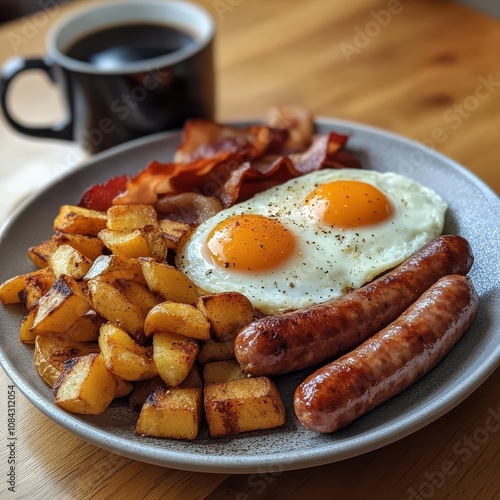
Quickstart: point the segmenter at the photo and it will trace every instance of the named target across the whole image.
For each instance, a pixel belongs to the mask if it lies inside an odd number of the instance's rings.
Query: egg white
[[[226,291],[237,291],[247,296],[254,306],[267,315],[304,307],[340,296],[363,285],[385,271],[399,264],[442,233],[447,205],[438,194],[413,180],[397,174],[355,169],[324,169],[294,179],[258,194],[249,200],[222,211],[200,225],[178,251],[176,258],[177,267],[187,275],[203,293],[216,293]],[[278,220],[294,234],[297,240],[296,252],[280,266],[263,272],[243,272],[216,266],[203,249],[209,233],[221,221],[238,214],[260,214]],[[327,225],[311,216],[303,204],[305,197],[318,186],[337,180],[356,180],[371,184],[384,193],[394,206],[393,217],[379,224],[353,229],[341,229]]]

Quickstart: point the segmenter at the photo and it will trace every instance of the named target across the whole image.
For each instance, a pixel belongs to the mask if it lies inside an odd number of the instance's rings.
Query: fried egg
[[[397,174],[355,169],[324,169],[294,179],[258,194],[249,200],[226,209],[201,224],[179,248],[176,258],[177,267],[187,275],[203,293],[237,291],[247,296],[254,306],[268,315],[304,307],[340,296],[360,287],[378,275],[399,264],[442,233],[446,206],[438,194],[409,178]]]

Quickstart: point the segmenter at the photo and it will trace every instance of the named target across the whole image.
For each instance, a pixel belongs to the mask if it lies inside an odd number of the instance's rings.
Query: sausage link
[[[478,296],[468,277],[455,275],[443,277],[426,292],[395,321],[351,352],[315,372],[297,387],[294,396],[294,410],[301,424],[310,430],[322,433],[330,433],[336,431],[405,389],[433,368],[450,350],[475,319],[478,305]]]
[[[440,278],[450,274],[467,274],[474,260],[467,240],[457,235],[446,235],[433,240],[396,268],[359,289],[339,298],[306,308],[274,316],[267,316],[251,323],[237,334],[235,345],[235,355],[242,368],[248,373],[254,375],[273,375],[282,374],[308,367],[329,360],[351,350],[394,320],[426,290]]]

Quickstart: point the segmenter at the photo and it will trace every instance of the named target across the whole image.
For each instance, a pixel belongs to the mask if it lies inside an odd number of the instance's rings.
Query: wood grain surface
[[[260,118],[270,105],[292,103],[305,105],[317,115],[337,117],[381,127],[420,141],[460,162],[500,194],[500,53],[499,21],[448,1],[356,0],[349,2],[338,0],[201,0],[213,14],[218,28],[217,44],[218,118],[222,120]],[[111,454],[85,442],[59,427],[33,407],[0,371],[0,467],[0,498],[61,499],[262,499],[349,498],[355,500],[432,499],[500,500],[500,373],[498,369],[478,390],[450,412],[412,435],[376,451],[338,463],[291,472],[280,472],[279,467],[257,474],[232,475],[192,473],[153,466]],[[97,3],[89,0],[69,3],[53,2],[53,10],[0,26],[0,63],[15,54],[43,54],[45,32],[58,17],[84,3]],[[7,480],[9,450],[6,446],[9,391],[15,391],[16,411],[16,493],[9,492]]]

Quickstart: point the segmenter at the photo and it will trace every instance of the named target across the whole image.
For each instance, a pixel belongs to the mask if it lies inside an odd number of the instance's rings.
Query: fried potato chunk
[[[159,222],[159,226],[163,234],[167,247],[168,248],[173,250],[177,250],[180,241],[182,237],[190,231],[191,231],[192,227],[191,225],[183,222],[166,219],[160,219]]]
[[[55,281],[55,277],[51,269],[47,269],[43,268],[32,272],[16,276],[7,280],[0,285],[0,301],[4,304],[13,304],[21,302],[23,294],[25,295],[25,289],[29,282],[32,286],[36,283],[38,284],[40,289],[44,289],[45,293]]]
[[[205,383],[216,383],[229,382],[242,379],[247,378],[247,374],[244,373],[236,360],[229,360],[225,361],[219,361],[208,363],[204,366],[203,373],[203,379]]]
[[[95,343],[71,342],[58,336],[48,335],[40,335],[36,337],[34,353],[34,365],[42,379],[52,388],[65,367],[64,364],[67,360],[92,353],[99,353],[99,346]]]
[[[203,295],[196,300],[196,307],[203,313],[210,323],[211,328],[212,338],[217,341],[221,341],[229,336],[234,335],[237,331],[251,322],[254,318],[254,309],[249,299],[240,293],[231,291],[222,293]]]
[[[199,350],[198,342],[194,339],[173,333],[163,332],[153,334],[153,359],[156,367],[161,378],[168,386],[173,387],[178,386],[187,376],[191,370],[196,360]]]
[[[106,229],[99,232],[99,237],[110,251],[114,254],[137,258],[140,257],[152,257],[159,260],[165,260],[167,252],[167,247],[161,231],[158,226],[149,225],[139,229],[128,232]]]
[[[189,337],[201,340],[210,340],[210,325],[204,315],[192,305],[169,301],[165,301],[157,305],[150,310],[145,320],[144,327],[145,336],[149,336],[159,332],[172,332]]]
[[[140,346],[128,335],[126,331],[111,323],[107,323],[101,326],[98,341],[102,356],[109,371],[124,380],[130,381],[134,381],[151,378],[158,375],[158,371],[153,360],[153,348]]]
[[[130,232],[151,225],[156,226],[158,225],[157,214],[153,206],[149,205],[135,204],[129,205],[114,205],[107,210],[107,228],[113,230],[125,232]]]
[[[35,246],[29,247],[27,254],[30,259],[37,267],[42,268],[48,266],[48,260],[55,252],[59,247],[58,243],[52,239],[43,242]]]
[[[204,393],[204,404],[210,437],[221,437],[237,433],[278,427],[286,423],[285,409],[280,395],[274,383],[268,377],[255,377],[217,383],[206,383]]]
[[[115,377],[107,369],[101,354],[92,353],[81,357],[73,358],[65,362],[64,368],[53,387],[54,401],[57,405],[72,413],[97,415],[104,411],[115,397],[118,383]]]
[[[104,277],[115,280],[119,279],[132,280],[136,281],[144,285],[148,285],[143,275],[141,266],[136,258],[129,257],[118,255],[101,255],[95,259],[91,268],[84,277],[86,280],[99,277]]]
[[[95,236],[90,236],[78,234],[68,234],[57,232],[52,236],[52,240],[56,242],[59,247],[64,244],[68,244],[92,261],[93,261],[100,255],[104,253],[105,248],[103,242]]]
[[[115,375],[116,381],[117,379],[118,384],[115,396],[117,398],[125,397],[129,395],[133,390],[135,385],[131,382],[124,380],[119,377]]]
[[[154,294],[160,297],[164,300],[194,305],[199,295],[196,287],[192,281],[180,271],[173,266],[166,263],[160,263],[151,258],[138,258],[143,274],[149,288]]]
[[[203,403],[201,382],[194,368],[183,384],[178,387],[172,388],[157,386],[144,402],[137,422],[136,429],[137,435],[148,436],[191,440],[195,439],[199,431]]]
[[[29,274],[26,278],[26,284],[24,289],[19,294],[22,306],[27,310],[31,310],[41,297],[45,295],[49,291],[56,281],[56,278],[50,267],[44,268]]]
[[[48,264],[57,278],[61,275],[67,275],[77,280],[82,279],[92,266],[92,261],[68,244],[63,244],[48,258]]]
[[[87,281],[88,291],[93,304],[93,309],[104,318],[108,321],[114,323],[125,330],[138,342],[142,344],[144,340],[144,323],[148,313],[158,301],[151,293],[148,289],[139,283],[132,280],[110,279],[97,277]]]
[[[65,331],[63,335],[70,341],[79,342],[90,342],[97,341],[100,324],[102,320],[95,311],[91,310],[76,320],[76,322],[71,325],[69,329]]]
[[[93,236],[97,236],[100,231],[106,228],[107,218],[106,213],[93,210],[77,206],[67,205],[62,205],[60,209],[59,213],[54,221],[53,227],[54,231],[58,231],[65,233]]]
[[[78,283],[72,278],[65,275],[61,275],[47,293],[39,299],[37,313],[32,327],[34,331],[39,332],[45,331],[59,333],[63,333],[67,330],[82,316],[93,308],[90,303],[83,293]]]
[[[208,341],[203,344],[198,355],[198,362],[202,365],[212,362],[217,361],[230,360],[235,358],[234,349],[235,338],[231,338],[222,342]]]
[[[69,245],[79,252],[88,259],[92,261],[104,252],[104,245],[101,240],[96,237],[76,234],[66,234],[58,232],[53,235],[51,239],[29,248],[27,254],[30,259],[37,267],[42,268],[48,266],[48,260],[57,250],[61,245]]]
[[[31,344],[35,342],[37,334],[32,328],[38,311],[38,302],[28,313],[23,319],[20,328],[20,341],[27,344]]]

